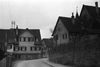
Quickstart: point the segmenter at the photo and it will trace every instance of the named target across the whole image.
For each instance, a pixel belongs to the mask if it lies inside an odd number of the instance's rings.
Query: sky
[[[75,16],[76,11],[77,9],[79,14],[81,10],[83,4],[88,5],[95,6],[95,2],[98,1],[99,7],[100,5],[100,0],[4,0],[0,0],[0,28],[3,29],[7,29],[11,28],[11,21],[15,21],[16,25],[18,25],[19,28],[23,28],[24,29],[28,28],[31,29],[40,29],[42,39],[43,38],[50,38],[52,33],[51,32],[50,30],[53,30],[57,21],[58,17],[61,16],[67,17],[71,17],[73,11]]]

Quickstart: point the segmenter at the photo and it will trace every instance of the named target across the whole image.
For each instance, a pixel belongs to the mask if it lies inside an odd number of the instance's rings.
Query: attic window
[[[62,36],[64,40],[65,39],[67,38],[67,34],[63,34]]]
[[[23,37],[23,41],[26,41],[26,37]]]
[[[32,41],[31,40],[30,36],[29,38],[28,36],[28,42]]]

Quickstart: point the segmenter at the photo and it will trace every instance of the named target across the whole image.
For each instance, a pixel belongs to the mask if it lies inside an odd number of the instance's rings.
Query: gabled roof
[[[71,18],[63,17],[59,16],[56,24],[53,31],[52,35],[52,37],[54,33],[55,33],[57,25],[60,19],[61,20],[64,22],[71,20],[69,19]]]
[[[0,29],[0,43],[3,43],[8,40],[14,40],[16,36],[15,32],[16,34],[16,29]],[[40,42],[41,39],[40,30],[38,29],[28,29],[31,34],[35,36],[35,37],[39,39]],[[27,30],[25,29],[18,29],[18,35],[19,35],[23,32]]]
[[[72,18],[66,17],[61,17],[61,15],[58,19],[55,27],[52,35],[53,36],[55,32],[55,30],[60,19],[61,21],[64,25],[66,29],[70,32],[80,32],[81,30],[81,25],[77,23],[76,24],[76,20],[74,24],[72,21]],[[74,18],[74,20],[75,20],[75,19]]]
[[[82,12],[84,9],[85,8],[88,12],[91,17],[96,18],[97,16],[97,14],[96,7],[94,6],[83,5],[81,13],[82,13]],[[98,14],[100,17],[100,7],[98,7],[99,11],[99,14]],[[80,15],[81,15],[81,14],[80,13]]]
[[[77,22],[76,21],[74,18],[74,24],[71,17],[69,20],[65,22],[63,20],[62,22],[66,28],[69,32],[81,32],[82,28],[81,30],[81,25]],[[66,20],[67,20],[67,19],[66,18]]]
[[[15,33],[14,31],[13,33],[14,29],[0,29],[0,43],[4,43],[5,41],[14,39],[15,37]]]
[[[42,45],[44,45],[48,47],[52,47],[54,43],[53,44],[53,39],[51,37],[50,39],[46,38],[41,40],[43,41],[42,42],[46,43]]]

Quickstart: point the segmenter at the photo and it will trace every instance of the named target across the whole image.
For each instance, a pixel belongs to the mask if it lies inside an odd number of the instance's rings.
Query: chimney
[[[11,21],[11,28],[14,29],[15,29],[15,21]]]
[[[13,26],[15,30],[15,21],[13,21]]]
[[[72,15],[71,18],[73,25],[74,23],[74,13],[72,11]]]
[[[13,21],[11,21],[11,28],[13,28]]]
[[[74,18],[74,13],[72,11],[72,15],[71,18]]]
[[[18,25],[16,25],[16,33],[15,31],[16,35],[16,42],[18,42],[19,41],[18,32],[19,34],[18,29]]]
[[[18,25],[16,25],[16,35],[18,35]]]
[[[96,11],[97,15],[99,13],[98,2],[95,2]]]

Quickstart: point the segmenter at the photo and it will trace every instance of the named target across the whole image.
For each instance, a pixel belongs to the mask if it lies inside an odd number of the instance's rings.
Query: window
[[[28,36],[28,42],[32,41],[31,40],[30,36],[29,38]]]
[[[7,49],[12,49],[12,45],[11,44],[7,46]]]
[[[34,47],[35,52],[37,49],[37,47]]]
[[[65,35],[64,34],[62,35],[63,39],[65,39]]]
[[[28,37],[25,37],[25,41],[28,42]]]
[[[14,49],[14,51],[19,51],[19,47],[17,46],[15,46]]]
[[[65,34],[65,38],[67,39],[67,34]]]
[[[33,37],[29,38],[32,40],[30,41],[34,41],[34,38]]]
[[[21,36],[19,39],[21,43]]]
[[[39,47],[37,47],[37,52],[39,49]]]
[[[39,47],[39,50],[41,50],[41,47]]]
[[[37,41],[37,37],[35,37],[35,41]]]
[[[23,41],[26,41],[26,39],[27,38],[23,37]]]
[[[23,40],[22,36],[21,38],[20,36],[19,41],[22,42]]]
[[[32,47],[34,46],[30,47],[30,50],[33,51],[33,50],[36,51],[37,49],[37,47]]]
[[[67,34],[64,34],[62,35],[63,39],[67,39]]]
[[[29,37],[28,36],[27,41],[30,42],[34,41],[33,37]]]
[[[33,45],[31,48],[30,46],[30,50],[33,51],[34,49]]]
[[[36,42],[38,42],[38,38],[37,37]]]
[[[21,49],[21,51],[26,51],[26,47],[24,46],[22,46]]]

